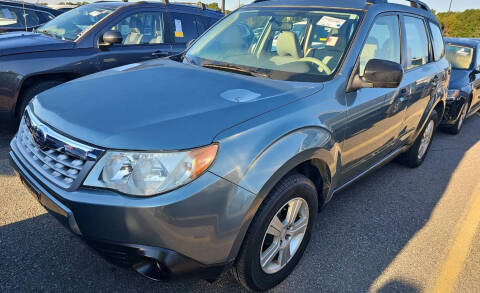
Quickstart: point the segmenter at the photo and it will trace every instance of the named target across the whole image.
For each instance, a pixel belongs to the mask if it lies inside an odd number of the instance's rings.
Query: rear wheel
[[[251,224],[234,267],[232,269],[232,273],[243,286],[250,290],[257,291],[267,290],[281,283],[293,270],[301,258],[308,244],[318,209],[318,201],[316,188],[312,182],[304,176],[299,174],[294,174],[282,180],[262,204]]]
[[[463,126],[465,120],[467,116],[469,108],[469,102],[466,102],[462,107],[460,116],[454,125],[449,126],[444,129],[445,131],[446,132],[455,135],[459,134]]]
[[[37,95],[42,92],[54,87],[63,83],[63,81],[57,80],[45,80],[47,81],[42,81],[35,84],[26,89],[20,98],[20,104],[18,105],[17,112],[17,116],[20,120],[28,104],[36,95]]]
[[[414,168],[418,167],[422,164],[425,159],[427,154],[430,149],[432,140],[438,123],[438,115],[435,109],[431,114],[423,130],[414,143],[406,153],[402,154],[399,158],[400,162],[409,167]]]

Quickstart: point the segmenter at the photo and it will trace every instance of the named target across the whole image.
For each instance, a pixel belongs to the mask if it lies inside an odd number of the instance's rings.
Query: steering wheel
[[[318,69],[320,72],[324,71],[327,75],[331,75],[333,73],[331,69],[323,62],[320,60],[316,58],[310,57],[304,57],[299,60],[301,61],[313,63],[316,65],[318,65]]]

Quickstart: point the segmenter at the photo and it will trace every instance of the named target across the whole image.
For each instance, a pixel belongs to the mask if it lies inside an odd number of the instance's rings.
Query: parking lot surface
[[[480,115],[468,119],[459,137],[438,133],[426,161],[420,168],[412,170],[392,162],[368,176],[335,197],[319,215],[310,244],[302,260],[290,277],[273,291],[282,292],[480,292],[480,170]],[[108,263],[93,252],[77,237],[68,232],[35,201],[15,175],[8,162],[8,145],[14,130],[6,121],[0,122],[0,292],[38,291],[53,292],[119,291],[126,292],[234,292],[243,290],[227,272],[219,280],[212,284],[202,280],[184,279],[162,282],[148,280],[130,270],[118,268]]]

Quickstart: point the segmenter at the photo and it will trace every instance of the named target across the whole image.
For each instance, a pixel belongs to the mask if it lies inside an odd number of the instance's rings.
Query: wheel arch
[[[20,84],[16,102],[15,107],[15,115],[18,116],[19,109],[22,100],[25,93],[29,88],[37,83],[45,81],[56,80],[63,82],[65,82],[81,77],[78,74],[69,72],[63,73],[50,73],[36,74],[25,77]]]
[[[246,215],[239,233],[229,256],[230,260],[236,259],[248,230],[252,221],[264,200],[266,199],[273,189],[282,179],[294,173],[298,173],[303,175],[312,180],[317,189],[319,204],[320,208],[328,201],[331,194],[332,184],[336,173],[338,152],[339,147],[333,140],[331,133],[324,128],[316,127],[307,127],[290,133],[268,147],[251,165],[248,173],[243,181],[249,181],[249,178],[257,178],[261,172],[255,172],[255,170],[264,170],[263,166],[268,165],[280,166],[275,171],[267,180],[264,180],[257,194]],[[284,154],[295,153],[289,159],[280,163],[276,160],[281,160]],[[283,152],[278,152],[281,147]]]

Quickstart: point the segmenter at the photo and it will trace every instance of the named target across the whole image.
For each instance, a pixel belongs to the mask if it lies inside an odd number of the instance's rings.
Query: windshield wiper
[[[239,67],[234,65],[224,65],[212,64],[206,63],[208,64],[202,64],[203,67],[219,70],[235,73],[251,76],[269,78],[269,75],[261,72],[248,70]]]

